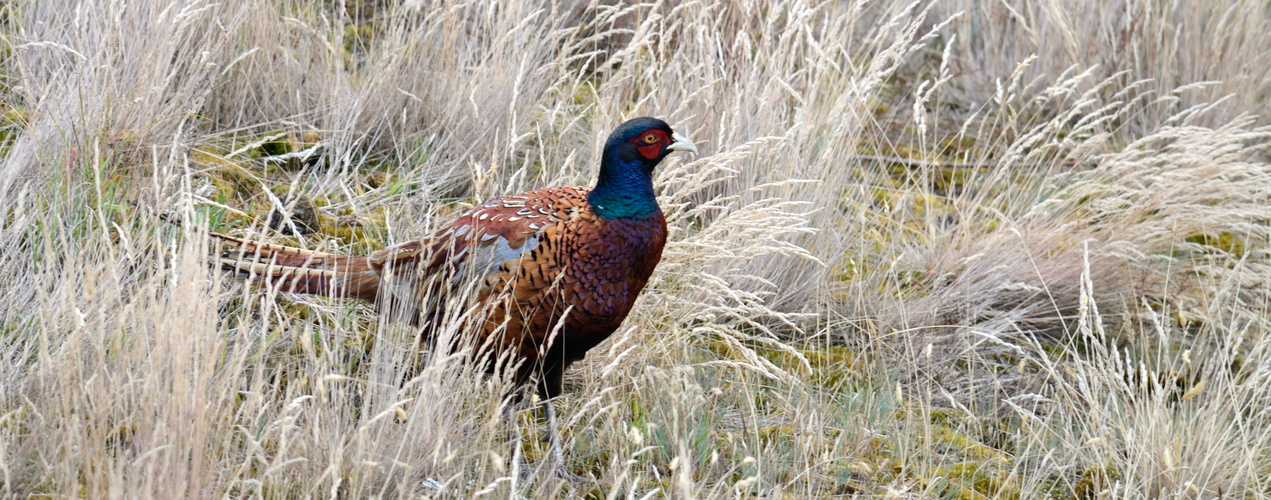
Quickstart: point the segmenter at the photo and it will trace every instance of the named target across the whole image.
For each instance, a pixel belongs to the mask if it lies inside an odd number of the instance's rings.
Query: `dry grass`
[[[1271,251],[1270,15],[1258,2],[870,2],[507,3],[139,0],[131,2],[17,2],[0,6],[0,155],[0,493],[7,497],[596,497],[1271,498]],[[480,199],[539,186],[590,183],[603,137],[625,117],[662,116],[702,146],[701,158],[668,160],[655,179],[672,233],[663,263],[624,327],[569,374],[561,413],[570,468],[599,482],[589,489],[507,469],[512,446],[500,414],[500,381],[421,350],[409,327],[382,323],[363,305],[247,288],[208,270],[206,228],[334,251],[361,252],[424,234]],[[529,465],[543,457],[534,412],[519,415]],[[314,230],[305,237],[269,228],[273,212]],[[173,214],[198,230],[173,231],[154,212]]]

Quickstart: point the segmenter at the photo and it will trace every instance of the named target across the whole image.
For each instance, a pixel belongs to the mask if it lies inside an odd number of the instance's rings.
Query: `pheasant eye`
[[[655,134],[647,134],[643,139],[645,143],[650,144],[657,142],[658,138]]]

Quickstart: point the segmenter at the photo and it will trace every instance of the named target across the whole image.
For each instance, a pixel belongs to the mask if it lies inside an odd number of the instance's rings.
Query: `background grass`
[[[480,2],[18,1],[0,7],[0,493],[7,497],[591,497],[1271,498],[1271,252],[1271,127],[1271,15],[1265,2],[1019,1],[869,2]],[[424,235],[484,198],[550,185],[590,184],[603,138],[624,118],[661,116],[700,145],[702,156],[669,158],[654,179],[672,233],[662,263],[624,327],[570,372],[560,408],[569,468],[599,481],[583,487],[506,470],[513,448],[500,415],[500,381],[420,350],[415,331],[379,321],[366,305],[248,288],[208,269],[206,229],[329,251],[359,253]],[[518,416],[530,466],[543,457],[536,412]],[[163,212],[192,228],[179,232],[157,220]]]

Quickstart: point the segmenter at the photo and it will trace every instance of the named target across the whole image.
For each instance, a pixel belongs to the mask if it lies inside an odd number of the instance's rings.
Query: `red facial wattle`
[[[638,135],[629,141],[637,146],[637,149],[644,158],[651,160],[656,159],[662,152],[664,147],[670,144],[669,138],[663,130],[657,129],[650,129]]]

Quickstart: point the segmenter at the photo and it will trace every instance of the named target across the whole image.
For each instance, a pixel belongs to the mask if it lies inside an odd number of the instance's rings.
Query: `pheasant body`
[[[528,361],[518,373],[518,385],[538,376],[540,393],[549,398],[560,394],[563,371],[621,325],[660,259],[668,231],[661,211],[639,218],[608,219],[600,216],[586,200],[590,190],[578,186],[544,189],[494,200],[466,214],[432,237],[438,253],[446,251],[448,243],[467,259],[456,273],[463,275],[470,273],[483,277],[474,302],[484,309],[484,319],[476,334],[477,343],[498,337],[497,345],[515,352],[518,358]]]
[[[670,151],[697,149],[659,120],[643,117],[623,124],[609,137],[603,156],[596,188],[568,187],[547,188],[492,200],[466,213],[428,238],[385,248],[362,258],[308,251],[218,235],[229,247],[222,257],[221,268],[263,278],[263,283],[284,291],[363,299],[374,302],[380,311],[423,324],[425,333],[454,313],[455,298],[471,313],[471,343],[496,355],[509,352],[521,363],[516,373],[517,388],[536,379],[540,395],[550,399],[561,393],[563,370],[613,333],[627,316],[660,259],[667,235],[666,221],[653,196],[651,171]]]

